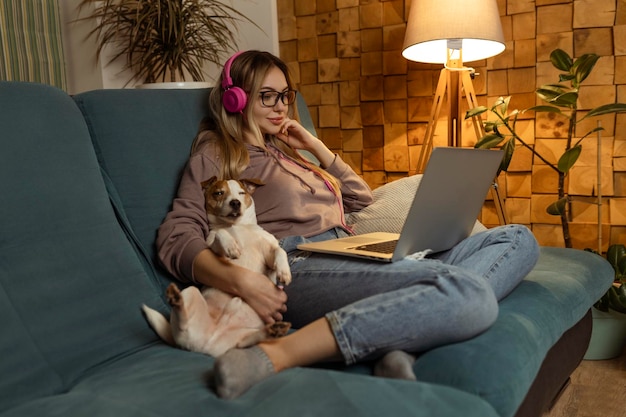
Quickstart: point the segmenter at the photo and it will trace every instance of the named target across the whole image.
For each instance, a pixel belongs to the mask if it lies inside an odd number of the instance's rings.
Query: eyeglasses
[[[272,91],[264,91],[260,92],[261,104],[265,107],[273,107],[277,105],[279,100],[285,105],[289,105],[294,103],[296,99],[296,90],[287,90],[282,92]]]

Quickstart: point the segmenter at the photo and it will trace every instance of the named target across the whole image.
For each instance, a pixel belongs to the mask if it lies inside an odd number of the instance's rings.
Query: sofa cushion
[[[100,162],[109,182],[108,187],[117,209],[141,252],[164,286],[169,282],[169,275],[158,266],[154,241],[159,226],[169,210],[178,188],[179,176],[189,156],[190,148],[201,121],[205,114],[208,89],[180,90],[130,90],[99,90],[83,93],[74,97],[86,121]]]
[[[55,88],[35,84],[1,82],[0,87],[0,193],[3,199],[0,209],[0,312],[3,334],[0,343],[0,411],[29,399],[63,392],[88,369],[156,340],[140,313],[140,304],[144,302],[156,304],[159,299],[155,284],[147,279],[142,267],[118,223],[110,204],[86,125],[79,110],[67,94]]]
[[[86,416],[95,417],[130,417],[247,416],[252,417],[335,416],[454,417],[496,417],[497,415],[489,404],[479,398],[449,387],[366,376],[326,370],[299,368],[288,370],[255,386],[236,400],[220,400],[208,389],[210,370],[214,360],[207,356],[169,348],[162,345],[151,347],[95,369],[87,375],[66,394],[40,399],[0,415],[4,417]]]
[[[381,232],[400,233],[404,224],[418,187],[421,181],[422,175],[418,174],[396,180],[386,184],[373,190],[374,202],[360,211],[346,214],[346,221],[353,229],[358,234],[377,232]],[[471,234],[486,230],[486,227],[477,220]]]

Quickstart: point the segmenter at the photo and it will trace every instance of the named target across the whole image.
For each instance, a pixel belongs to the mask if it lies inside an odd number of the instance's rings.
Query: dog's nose
[[[231,208],[236,210],[240,209],[241,205],[241,202],[238,200],[231,200],[229,204],[231,207]]]

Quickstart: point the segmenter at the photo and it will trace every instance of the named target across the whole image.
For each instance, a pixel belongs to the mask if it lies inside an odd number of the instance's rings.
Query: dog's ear
[[[254,179],[241,179],[240,181],[243,185],[248,193],[252,194],[256,189],[257,187],[265,185],[261,180],[253,178]]]
[[[202,182],[201,183],[202,188],[205,190],[211,186],[211,185],[217,181],[217,177],[215,176],[214,176],[209,179]]]

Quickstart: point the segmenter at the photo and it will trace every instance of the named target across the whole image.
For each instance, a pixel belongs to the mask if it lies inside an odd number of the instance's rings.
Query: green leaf
[[[566,209],[567,197],[563,197],[546,208],[547,213],[551,215],[557,215],[557,216],[562,214],[565,213]]]
[[[539,98],[544,101],[549,102],[550,102],[560,95],[563,94],[563,90],[552,88],[548,88],[550,87],[545,85],[540,88],[536,90],[536,93]]]
[[[578,144],[567,150],[560,158],[558,162],[557,166],[560,172],[567,173],[569,170],[575,163],[579,157],[582,150],[582,146]]]
[[[576,92],[568,92],[554,98],[551,102],[558,106],[566,107],[570,107],[574,106],[577,102],[578,98],[578,93]]]
[[[508,112],[508,108],[510,103],[511,97],[509,96],[505,98],[504,99],[501,106],[501,108],[502,114],[506,114]]]
[[[617,268],[619,260],[626,255],[626,247],[622,244],[614,244],[610,245],[607,251],[606,258],[616,271],[619,269]]]
[[[595,54],[585,54],[577,59],[574,64],[573,69],[576,76],[576,82],[579,84],[587,78],[593,69],[597,62],[599,58],[599,56]]]
[[[582,141],[583,139],[592,134],[596,132],[606,130],[602,127],[597,127],[588,132],[582,137],[578,140],[574,146],[578,146]]]
[[[571,89],[570,87],[564,85],[559,83],[559,84],[548,83],[541,86],[541,88],[550,89],[556,91],[560,91],[561,93]]]
[[[564,50],[560,49],[554,49],[550,55],[550,59],[554,67],[560,70],[564,71],[569,72],[573,64],[572,59]]]
[[[610,308],[614,310],[622,313],[626,313],[626,286],[622,285],[618,287],[613,286],[609,288],[608,292],[609,302]]]
[[[575,75],[569,74],[560,74],[559,77],[559,81],[561,82],[566,81],[570,81],[575,79],[576,77]]]
[[[539,105],[526,109],[526,111],[544,112],[557,113],[562,113],[560,109],[558,107],[545,105]]]
[[[515,149],[515,138],[510,138],[501,149],[505,152],[498,171],[507,171],[512,159],[513,154]]]
[[[484,136],[476,143],[475,148],[488,149],[492,148],[500,144],[505,138],[500,134],[493,133],[495,134],[489,134]]]
[[[583,117],[579,119],[579,121],[584,119],[588,117],[598,116],[613,113],[617,113],[626,112],[626,104],[622,103],[611,103],[609,104],[602,105],[591,110]]]
[[[484,106],[478,106],[474,108],[467,111],[466,114],[465,118],[466,120],[472,117],[474,117],[488,111],[488,108]]]
[[[486,133],[490,133],[493,132],[497,125],[496,126],[496,122],[490,121],[486,121],[484,124],[484,129]]]

